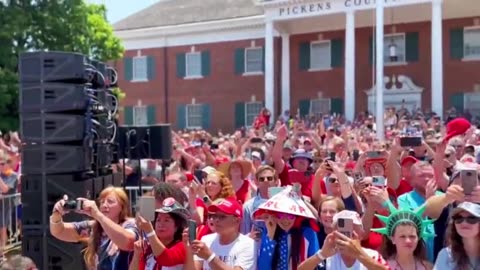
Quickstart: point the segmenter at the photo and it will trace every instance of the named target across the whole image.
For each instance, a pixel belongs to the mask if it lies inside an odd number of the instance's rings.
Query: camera
[[[83,202],[78,200],[71,200],[66,202],[65,202],[64,206],[63,206],[65,210],[82,210],[83,206]]]

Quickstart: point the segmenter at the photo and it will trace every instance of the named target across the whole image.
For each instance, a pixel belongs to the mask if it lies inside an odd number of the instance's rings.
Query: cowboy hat
[[[154,211],[158,213],[171,214],[175,215],[185,220],[186,220],[190,218],[190,212],[172,197],[170,197],[165,199],[162,203],[162,207]]]
[[[252,165],[249,161],[241,160],[233,160],[235,161],[231,161],[223,163],[219,165],[217,170],[221,172],[225,175],[228,176],[230,175],[229,170],[230,172],[230,166],[235,163],[241,166],[242,170],[243,177],[246,177],[251,173],[252,169]]]

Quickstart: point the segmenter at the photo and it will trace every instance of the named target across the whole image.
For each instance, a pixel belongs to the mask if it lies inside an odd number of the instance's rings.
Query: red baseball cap
[[[220,212],[224,213],[228,215],[232,215],[237,217],[242,218],[243,214],[242,206],[238,203],[236,199],[230,198],[226,198],[228,199],[219,199],[214,201],[212,205],[208,207],[208,212],[210,212],[215,213]]]
[[[402,159],[400,164],[402,167],[408,165],[412,165],[416,163],[417,161],[418,163],[418,159],[414,158],[416,157],[410,156],[406,156],[406,157]]]

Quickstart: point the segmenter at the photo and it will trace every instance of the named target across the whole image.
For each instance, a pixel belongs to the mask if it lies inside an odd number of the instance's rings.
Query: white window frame
[[[321,114],[323,115],[330,114],[331,110],[331,99],[329,98],[314,98],[316,99],[311,99],[310,102],[309,111],[309,115],[313,115],[318,116]],[[328,103],[328,107],[327,111],[324,111],[316,112],[312,109],[315,107],[313,106],[315,101],[316,103],[317,101],[324,102],[326,101]]]
[[[147,56],[137,56],[132,58],[132,81],[137,82],[148,81],[148,61]],[[137,74],[137,65],[140,65],[139,61],[144,61],[144,67],[145,73],[143,74]]]
[[[467,45],[465,41],[466,36],[466,32],[471,31],[476,31],[480,32],[480,26],[474,26],[470,27],[465,27],[463,33],[464,44],[463,45],[463,50],[464,60],[480,60],[480,51],[478,55],[467,56],[466,50],[467,52]],[[479,47],[479,52],[480,50],[480,40],[479,43],[477,47]]]
[[[141,105],[139,106],[134,106],[132,110],[133,118],[133,125],[136,126],[147,126],[148,124],[148,110],[147,106]],[[140,112],[143,115],[138,115],[136,114],[140,114],[139,110],[144,110]]]
[[[244,126],[247,126],[245,127],[250,128],[263,107],[263,103],[261,102],[256,101],[252,101],[250,102],[246,102],[245,105],[245,121]],[[249,114],[248,107],[250,105],[259,105],[260,109],[257,113],[253,114]],[[252,121],[248,121],[248,117],[253,115],[253,117]]]
[[[201,52],[189,52],[185,54],[185,74],[187,79],[190,78],[202,78],[202,57]],[[193,56],[194,55],[198,55],[199,59],[199,74],[189,74],[189,56]]]
[[[261,47],[252,47],[248,48],[245,48],[244,53],[244,74],[247,75],[258,75],[263,74],[263,60],[265,56],[264,57],[263,48]],[[254,50],[260,50],[261,54],[260,63],[260,70],[249,71],[247,68],[248,66],[248,51],[252,51]]]
[[[406,34],[404,33],[391,33],[389,34],[385,34],[384,37],[384,54],[383,52],[384,58],[384,65],[387,66],[403,65],[407,64],[406,59]],[[398,58],[398,61],[394,62],[390,61],[389,57],[388,56],[385,60],[385,52],[387,52],[389,56],[390,55],[389,48],[390,43],[390,39],[393,37],[397,37],[400,36],[403,38],[403,59]],[[397,48],[397,56],[399,55],[398,46]],[[376,54],[375,51],[374,54]]]
[[[203,104],[187,104],[185,110],[186,124],[186,128],[189,129],[202,129],[202,124],[201,120],[203,117]],[[192,125],[189,123],[189,108],[193,108],[191,107],[199,107],[200,109],[200,126]]]
[[[322,40],[320,41],[314,41],[310,42],[310,57],[309,55],[310,60],[310,64],[309,71],[318,71],[329,70],[332,68],[331,57],[332,59],[331,52],[332,54],[332,49],[331,40]],[[329,52],[327,62],[328,60],[328,65],[325,66],[327,67],[313,67],[313,64],[314,60],[312,52],[313,50],[313,46],[317,45],[318,44],[328,44],[328,50]]]
[[[465,92],[464,95],[464,99],[463,103],[464,107],[464,110],[469,110],[472,115],[475,116],[480,115],[480,92]],[[474,106],[470,106],[470,105],[474,105]],[[475,106],[476,104],[477,106],[476,108]]]

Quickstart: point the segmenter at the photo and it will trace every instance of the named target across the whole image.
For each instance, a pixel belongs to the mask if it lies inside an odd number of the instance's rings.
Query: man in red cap
[[[213,222],[215,233],[203,236],[200,241],[196,240],[190,243],[190,250],[194,255],[194,268],[184,268],[199,270],[224,269],[230,268],[234,269],[253,270],[256,268],[257,254],[255,242],[252,238],[239,233],[239,229],[243,215],[242,206],[234,199],[221,199],[215,201],[212,205],[208,207],[208,218]]]

